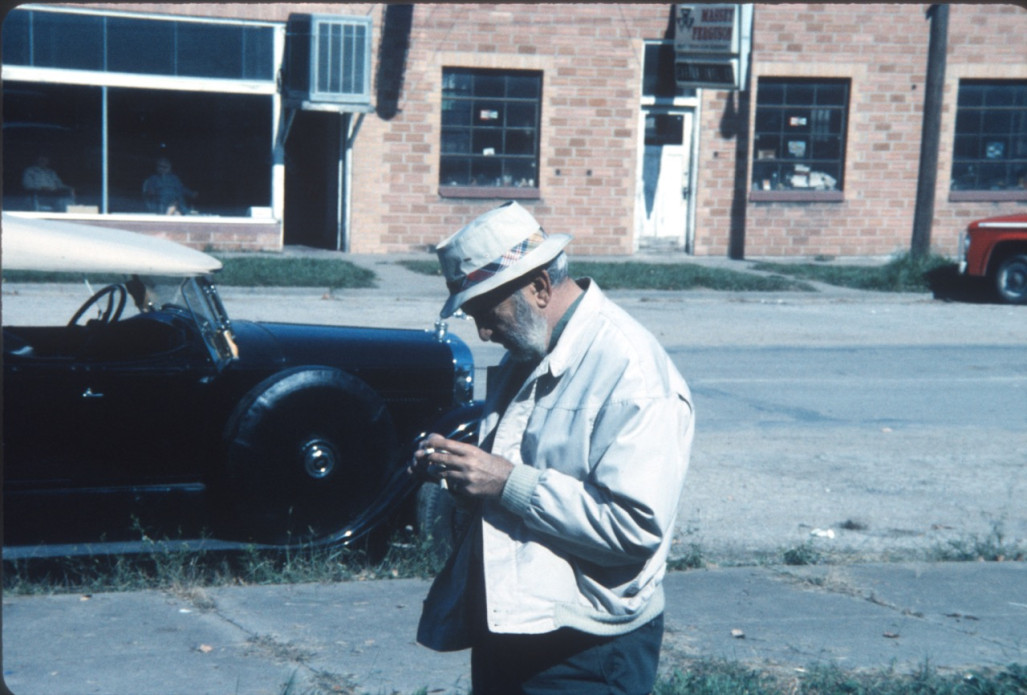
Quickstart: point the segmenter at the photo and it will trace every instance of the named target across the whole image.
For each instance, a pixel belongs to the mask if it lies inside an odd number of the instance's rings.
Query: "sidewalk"
[[[284,693],[330,693],[411,694],[423,689],[434,695],[466,693],[469,687],[468,652],[439,654],[414,644],[416,621],[429,583],[419,579],[332,584],[218,588],[175,595],[158,591],[45,597],[8,597],[3,600],[3,674],[7,686],[17,695],[280,695]],[[715,569],[669,573],[666,583],[668,602],[662,671],[668,673],[696,658],[720,658],[792,672],[814,665],[835,664],[845,669],[890,668],[905,674],[927,664],[942,672],[1027,662],[1027,562],[1009,563],[950,563]]]

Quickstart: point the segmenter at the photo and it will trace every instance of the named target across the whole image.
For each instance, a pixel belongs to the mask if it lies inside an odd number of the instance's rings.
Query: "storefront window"
[[[61,212],[70,203],[105,213],[153,213],[143,194],[143,181],[155,171],[158,158],[166,157],[186,188],[196,192],[185,213],[247,216],[249,207],[270,206],[270,141],[272,106],[270,96],[119,88],[107,90],[107,124],[103,124],[102,87],[5,81],[3,88],[3,125],[4,147],[3,174],[5,209],[42,209],[40,199],[23,183],[24,171],[44,155],[62,183],[75,191],[71,200],[62,200],[59,210],[46,203],[45,209]],[[106,187],[108,208],[104,209],[103,128],[108,134]]]
[[[844,167],[849,86],[848,80],[759,78],[758,85],[754,134],[752,191],[757,192],[789,192],[798,193],[839,192],[843,190]]]
[[[169,208],[144,197],[143,182],[156,171],[158,159],[165,159],[190,196],[173,210],[183,214],[246,216],[250,208],[271,206],[271,153],[274,82],[273,52],[274,28],[269,24],[148,17],[43,9],[15,9],[4,20],[2,31],[5,78],[3,85],[4,207],[10,209],[90,213],[166,213]],[[40,187],[44,181],[59,182],[59,194]]]
[[[959,87],[955,131],[951,187],[953,191],[1010,192],[1024,192],[1027,187],[1027,81],[961,80]]]
[[[440,161],[440,192],[444,194],[466,187],[519,189],[527,191],[538,191],[538,162],[542,75],[537,72],[458,69],[443,69],[441,154]]]

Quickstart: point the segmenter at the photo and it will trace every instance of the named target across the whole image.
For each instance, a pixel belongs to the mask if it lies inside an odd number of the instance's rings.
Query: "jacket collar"
[[[604,296],[598,285],[590,278],[585,278],[576,281],[585,291],[574,313],[570,318],[559,337],[555,346],[542,362],[553,377],[559,377],[578,362],[585,352],[585,347],[590,344],[598,329],[598,325],[591,319],[597,312]]]

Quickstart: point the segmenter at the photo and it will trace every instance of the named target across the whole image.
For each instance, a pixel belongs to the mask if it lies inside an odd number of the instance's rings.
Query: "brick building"
[[[425,250],[473,216],[510,198],[518,199],[552,230],[572,233],[574,254],[631,254],[640,249],[722,256],[884,255],[909,248],[914,218],[930,28],[924,4],[756,4],[748,92],[678,88],[673,79],[674,5],[668,4],[92,4],[22,6],[3,22],[4,208],[166,234],[201,248],[273,250],[296,244],[366,253]],[[956,4],[950,6],[932,237],[934,250],[954,255],[959,233],[971,219],[1024,210],[1027,175],[1027,10],[1012,4]],[[146,206],[141,186],[159,157],[168,157],[186,186],[198,192],[187,215],[169,216]],[[74,205],[46,206],[22,186],[21,173],[42,150],[75,193]],[[326,83],[309,82],[315,65]]]

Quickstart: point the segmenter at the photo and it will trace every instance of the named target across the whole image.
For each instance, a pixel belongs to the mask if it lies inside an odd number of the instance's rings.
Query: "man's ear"
[[[552,287],[550,278],[546,270],[541,270],[532,277],[529,287],[536,304],[539,308],[543,308],[548,305],[552,297]]]

